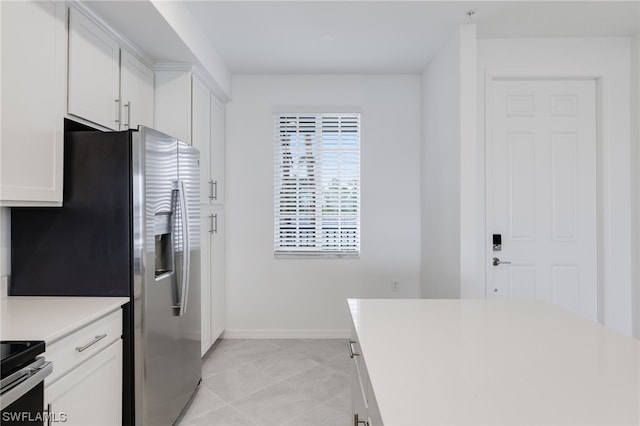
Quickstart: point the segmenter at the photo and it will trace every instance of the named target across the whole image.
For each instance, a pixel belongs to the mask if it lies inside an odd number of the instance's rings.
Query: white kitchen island
[[[410,300],[348,299],[353,325],[350,350],[360,354],[353,357],[362,377],[354,372],[354,394],[355,410],[369,411],[358,416],[362,426],[366,420],[373,426],[430,425],[640,425],[640,342],[553,306],[540,302],[465,300]]]

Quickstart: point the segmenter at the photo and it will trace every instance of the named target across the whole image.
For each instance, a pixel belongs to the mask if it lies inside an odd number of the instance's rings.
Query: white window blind
[[[275,200],[274,247],[276,254],[315,254],[358,255],[360,248],[360,113],[320,114],[280,113],[275,116]]]

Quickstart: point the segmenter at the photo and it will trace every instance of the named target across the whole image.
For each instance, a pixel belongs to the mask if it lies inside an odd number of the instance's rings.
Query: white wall
[[[484,76],[486,70],[524,72],[530,75],[555,73],[601,77],[600,83],[599,104],[603,120],[601,129],[602,163],[601,172],[603,215],[603,297],[603,320],[605,324],[627,334],[631,334],[632,316],[632,299],[631,272],[638,260],[631,258],[631,190],[630,79],[630,39],[622,37],[604,38],[522,39],[492,39],[478,40],[478,65],[480,88],[479,144],[484,145]],[[484,287],[484,274],[478,276],[477,284]]]
[[[276,76],[249,75],[232,77],[233,100],[227,105],[226,207],[227,211],[227,336],[344,336],[349,326],[346,298],[419,297],[420,293],[420,84],[420,76]],[[339,107],[358,106],[362,110],[361,154],[361,259],[273,259],[274,107]],[[391,279],[400,280],[400,292],[391,293]]]
[[[477,287],[477,275],[484,270],[483,258],[478,258],[478,253],[484,249],[484,224],[482,216],[476,213],[484,208],[484,195],[480,192],[484,167],[478,161],[477,117],[477,40],[475,24],[460,25],[459,33],[460,38],[460,159],[460,298],[484,298],[486,293]]]
[[[460,258],[459,254],[460,228],[460,149],[459,140],[460,134],[459,121],[460,99],[459,71],[460,65],[460,36],[456,32],[431,61],[422,75],[422,122],[421,184],[422,260],[421,295],[425,298],[460,298]]]
[[[478,229],[476,176],[478,167],[475,163],[476,137],[476,26],[471,24],[461,26],[430,62],[422,75],[422,136],[421,181],[422,262],[421,295],[426,298],[453,298],[481,296],[469,294],[476,276],[476,252]]]

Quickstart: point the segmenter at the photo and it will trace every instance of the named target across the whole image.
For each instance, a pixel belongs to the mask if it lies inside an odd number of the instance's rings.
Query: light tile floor
[[[204,425],[243,425],[266,426],[275,425],[298,426],[346,426],[351,424],[351,365],[343,339],[223,339],[203,358],[202,373],[202,382],[190,406],[180,422],[179,426]]]

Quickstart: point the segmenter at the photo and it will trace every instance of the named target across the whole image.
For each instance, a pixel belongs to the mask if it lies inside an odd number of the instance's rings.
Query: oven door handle
[[[30,365],[23,368],[10,377],[16,376],[18,378],[6,385],[6,391],[3,387],[0,397],[0,410],[3,410],[22,396],[28,392],[44,380],[47,376],[51,374],[53,370],[53,366],[51,362],[47,362],[40,358]]]

